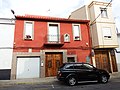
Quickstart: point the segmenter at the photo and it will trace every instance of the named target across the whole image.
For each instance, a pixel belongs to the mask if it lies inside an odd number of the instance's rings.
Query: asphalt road
[[[25,84],[13,85],[2,87],[0,87],[0,90],[120,90],[120,78],[116,78],[118,79],[110,79],[108,83],[104,84],[100,84],[96,82],[85,82],[87,83],[83,82],[82,82],[75,86],[68,86],[63,83],[62,83],[58,81],[51,83],[36,84],[27,84],[29,85]]]

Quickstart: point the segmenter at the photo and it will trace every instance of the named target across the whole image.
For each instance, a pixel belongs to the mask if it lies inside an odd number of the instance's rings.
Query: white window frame
[[[102,27],[102,32],[104,40],[105,39],[112,39],[112,37],[111,28],[109,27]]]
[[[107,8],[100,8],[101,16],[103,18],[107,18],[108,17]]]
[[[34,22],[32,21],[24,21],[24,38],[23,36],[24,40],[34,40]],[[26,28],[27,26],[26,25],[27,23],[31,23],[32,24],[31,33],[29,35],[26,30],[28,30]]]
[[[72,24],[73,32],[73,40],[76,40],[74,41],[78,40],[82,40],[81,35],[81,28],[80,24]],[[79,29],[78,34],[79,35],[75,35],[74,26],[78,26]]]
[[[58,34],[58,41],[60,42],[61,39],[59,38],[61,38],[60,33],[60,23],[48,22],[48,31],[47,35],[49,35],[49,30],[49,26],[52,25],[57,25],[58,27],[58,32],[57,30]],[[47,41],[50,42],[52,42],[52,40],[49,41],[49,36],[48,37]],[[55,42],[57,42],[56,40]],[[53,31],[53,33],[54,33],[54,32]],[[53,41],[54,43],[54,40]]]

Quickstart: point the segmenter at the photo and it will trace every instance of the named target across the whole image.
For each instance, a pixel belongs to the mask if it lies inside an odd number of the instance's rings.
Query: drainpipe
[[[96,67],[95,57],[94,48],[92,48],[92,42],[91,31],[89,31],[94,29],[91,29],[92,27],[93,26],[88,24],[88,29],[89,27],[88,31],[89,29],[88,34],[89,32],[89,36],[90,40],[89,38],[90,48],[91,58],[93,66]]]
[[[92,56],[92,57],[89,57],[91,58],[91,62],[95,67],[93,60],[93,58],[92,58],[94,56],[91,55],[94,51],[92,49],[92,42],[90,29],[90,25],[91,24],[87,23],[87,26],[89,38],[89,45],[90,55]],[[93,52],[92,53],[92,51],[93,51]]]

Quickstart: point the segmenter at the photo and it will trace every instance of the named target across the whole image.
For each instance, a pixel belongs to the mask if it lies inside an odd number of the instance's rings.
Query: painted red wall
[[[24,21],[22,20],[16,20],[15,30],[14,47],[14,52],[28,52],[29,47],[30,48],[34,48],[31,50],[34,52],[40,52],[40,49],[48,49],[44,47],[45,39],[46,34],[47,36],[47,22],[34,21],[34,40],[30,41],[27,41],[23,39],[24,31]],[[66,33],[70,35],[70,42],[65,42],[63,46],[59,48],[62,49],[67,49],[68,51],[68,55],[73,54],[77,54],[77,57],[78,61],[83,62],[87,61],[86,60],[86,56],[89,56],[90,54],[90,49],[87,48],[90,47],[89,29],[87,24],[80,24],[81,28],[81,30],[82,40],[78,41],[74,41],[73,38],[72,23],[62,23],[64,22],[60,23],[60,35],[62,35],[66,34]],[[88,47],[86,44],[87,42],[89,45]]]

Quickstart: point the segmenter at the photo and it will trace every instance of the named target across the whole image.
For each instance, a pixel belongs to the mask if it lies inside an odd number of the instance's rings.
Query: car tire
[[[75,77],[71,76],[72,77],[67,78],[67,83],[69,86],[73,86],[77,84],[77,79]]]
[[[108,77],[105,75],[101,75],[98,81],[98,82],[103,83],[107,83],[108,81]]]

